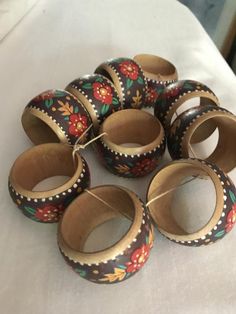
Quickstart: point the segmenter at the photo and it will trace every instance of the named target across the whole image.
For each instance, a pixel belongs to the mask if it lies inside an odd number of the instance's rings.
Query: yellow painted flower
[[[114,273],[106,274],[105,273],[104,278],[98,279],[101,281],[105,281],[112,282],[117,281],[115,280],[121,281],[123,280],[126,274],[126,271],[123,269],[118,268],[114,268]]]
[[[151,226],[151,228],[149,232],[149,241],[148,242],[150,243],[148,243],[151,249],[153,247],[154,237],[154,233],[153,226]]]
[[[141,96],[139,90],[136,91],[136,96],[133,96],[132,98],[133,102],[131,104],[132,107],[135,108],[139,108],[142,103],[142,94]]]
[[[115,168],[119,173],[124,174],[129,174],[130,168],[126,165],[120,165],[120,164],[115,167]]]

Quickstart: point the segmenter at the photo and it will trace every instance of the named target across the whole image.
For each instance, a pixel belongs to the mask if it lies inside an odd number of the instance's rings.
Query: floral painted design
[[[57,126],[59,128],[60,128],[65,135],[65,141],[69,141],[69,144],[74,144],[79,136],[90,126],[91,120],[89,114],[84,106],[75,96],[71,94],[66,91],[60,90],[49,90],[42,93],[33,99],[32,98],[31,102],[26,106],[30,108],[33,107],[48,115]],[[90,132],[87,133],[81,142],[85,142],[90,136]]]
[[[157,98],[156,103],[154,110],[154,114],[160,121],[167,130],[170,126],[172,117],[175,111],[181,104],[185,102],[185,98],[181,98],[188,93],[190,98],[192,93],[193,94],[192,98],[197,96],[193,93],[199,92],[199,97],[203,97],[207,98],[214,99],[215,103],[218,104],[218,100],[214,93],[206,86],[199,82],[191,80],[181,80],[170,84],[166,86],[161,96]],[[179,101],[177,102],[177,98]],[[173,112],[172,114],[169,112]]]
[[[123,265],[119,265],[119,267],[115,267],[113,273],[109,273],[104,275],[105,276],[99,280],[103,282],[107,282],[111,283],[117,281],[121,281],[127,278],[131,273],[135,273],[141,269],[147,261],[149,257],[151,248],[153,247],[153,227],[151,227],[149,231],[149,234],[147,238],[146,236],[146,243],[144,244],[140,247],[135,249],[131,255],[130,260]]]
[[[136,175],[141,176],[145,174],[150,172],[156,168],[157,164],[157,160],[156,159],[152,159],[146,158],[141,161],[136,163],[136,164],[131,170],[132,173]]]
[[[154,158],[148,159],[150,158],[146,158],[144,159],[135,163],[128,162],[130,163],[127,164],[119,164],[115,166],[114,167],[117,172],[117,174],[122,176],[129,177],[138,177],[143,176],[149,173],[155,169],[157,167],[158,163],[158,158]],[[108,158],[106,158],[106,162],[108,163],[112,163],[112,160]]]
[[[94,74],[92,75],[88,75],[75,80],[68,85],[67,89],[71,91],[71,92],[79,97],[82,95],[88,99],[89,99],[89,105],[92,106],[91,110],[93,109],[97,118],[99,123],[100,123],[108,116],[112,113],[121,109],[121,105],[119,97],[113,85],[107,78],[102,75],[98,74]]]
[[[236,222],[236,202],[235,202],[232,207],[231,211],[228,213],[227,218],[227,223],[225,227],[225,231],[227,232],[231,231],[234,226]]]
[[[144,103],[146,94],[147,86],[147,81],[144,76],[141,68],[133,59],[125,58],[117,58],[108,61],[100,65],[95,71],[95,73],[99,73],[106,76],[108,79],[112,79],[108,72],[111,71],[112,71],[117,80],[113,81],[116,87],[120,97],[124,109],[133,108],[140,109]],[[109,66],[109,71],[107,69]]]
[[[138,89],[136,92],[136,96],[133,96],[132,98],[133,102],[132,103],[131,102],[132,108],[136,109],[134,108],[140,108],[140,107],[142,104],[142,96],[139,91]]]
[[[58,206],[54,206],[49,204],[50,205],[45,205],[44,207],[38,208],[36,209],[35,218],[43,222],[57,222],[60,218],[62,215],[64,211],[64,207],[60,204]]]
[[[41,101],[48,100],[54,97],[55,96],[55,92],[53,90],[49,90],[47,91],[46,91],[42,93],[34,98],[34,101]]]
[[[104,83],[94,82],[93,85],[94,97],[100,101],[104,104],[110,105],[112,102],[112,91],[111,87]]]
[[[119,65],[121,73],[127,77],[133,80],[136,80],[138,77],[139,73],[139,69],[137,65],[133,62],[126,60],[128,61],[124,61]]]
[[[88,123],[87,118],[84,114],[83,116],[79,114],[73,114],[68,118],[70,118],[69,125],[70,123],[69,129],[69,133],[77,137],[81,136],[85,131],[88,127]]]
[[[147,93],[146,99],[148,103],[155,103],[158,97],[158,94],[156,90],[150,87],[149,86]]]
[[[153,171],[158,165],[165,151],[166,144],[165,137],[160,144],[156,149],[145,154],[130,156],[132,155],[117,154],[116,152],[112,151],[104,144],[102,140],[97,141],[95,145],[98,156],[101,163],[110,171],[115,174],[119,176],[130,178],[139,177],[144,176]]]
[[[147,260],[149,256],[150,252],[150,248],[148,245],[144,245],[140,248],[136,249],[133,253],[131,257],[131,261],[127,263],[126,264],[127,268],[126,271],[129,272],[134,272],[140,269],[144,264]]]

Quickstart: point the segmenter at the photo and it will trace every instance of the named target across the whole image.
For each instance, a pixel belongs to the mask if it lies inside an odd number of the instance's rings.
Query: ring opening
[[[134,147],[132,143],[138,146],[147,147],[148,151],[152,145],[151,149],[155,147],[159,144],[161,138],[164,136],[160,122],[152,115],[144,111],[133,109],[127,109],[120,111],[114,113],[107,118],[101,126],[100,133],[106,132],[108,134],[104,138],[104,142],[109,143],[110,146],[114,145],[124,150],[128,148],[132,150],[138,149],[141,147]]]
[[[198,96],[196,91],[195,93],[187,94],[181,97],[179,101],[179,105],[173,107],[173,109],[169,111],[170,120],[170,124],[172,124],[176,118],[186,111],[194,107],[199,106],[212,105],[216,106],[217,105],[216,100],[214,101],[213,99],[203,96]],[[215,131],[216,127],[214,121],[208,121],[208,123],[206,124],[201,125],[201,127],[196,130],[196,131],[192,137],[191,142],[194,143],[198,143],[203,141],[207,138]],[[210,97],[215,97],[211,95],[210,95]]]
[[[188,161],[174,162],[161,169],[152,180],[148,190],[148,201],[161,194],[169,190],[172,190],[149,205],[149,209],[152,217],[158,226],[160,230],[174,239],[185,239],[186,237],[195,239],[204,235],[212,229],[220,217],[223,206],[223,191],[219,179],[212,169],[193,160]],[[173,202],[177,200],[176,196],[180,191],[176,187],[187,180],[191,176],[192,178],[206,176],[211,179],[211,184],[205,182],[207,181],[201,179],[202,189],[207,186],[210,190],[214,190],[216,196],[208,199],[207,204],[205,203],[199,211],[197,206],[195,216],[199,220],[193,224],[193,219],[189,217],[192,213],[191,209],[185,207],[184,212],[181,208],[177,209],[177,203],[173,207]],[[200,212],[204,213],[205,222],[199,214]],[[192,193],[191,184],[187,190]],[[213,210],[209,208],[215,202]],[[198,183],[193,180],[191,183],[196,185]],[[181,188],[185,189],[190,182]],[[184,205],[180,201],[179,206],[182,207]],[[172,210],[178,211],[178,214]],[[184,202],[183,196],[181,201]],[[199,195],[195,197],[199,198]],[[188,214],[186,219],[186,213]]]
[[[236,137],[236,118],[232,114],[228,114],[223,112],[218,112],[214,111],[207,114],[203,115],[196,120],[197,122],[190,127],[187,132],[183,147],[184,157],[188,156],[188,152],[187,143],[191,143],[191,140],[198,128],[205,124],[211,123],[218,127],[219,136],[218,137],[218,142],[214,150],[206,160],[216,164],[222,169],[226,172],[231,171],[236,165],[236,145],[234,145],[234,140]]]
[[[177,78],[176,69],[174,65],[167,60],[157,56],[148,54],[142,54],[134,56],[134,59],[142,68],[146,77],[156,80],[160,80],[160,76],[162,76],[168,80],[176,79]]]
[[[70,188],[70,181],[73,181],[74,176],[78,177],[78,172],[80,173],[82,169],[82,161],[79,155],[76,153],[77,165],[73,163],[72,151],[71,147],[61,144],[51,143],[53,144],[45,144],[36,146],[20,155],[15,162],[11,170],[10,177],[10,181],[15,190],[21,192],[21,194],[29,196],[30,193],[32,197],[42,197],[42,191],[32,191],[35,186],[41,181],[54,176],[67,176],[69,178],[63,186],[60,186],[61,189],[64,186],[64,190],[69,186]],[[58,188],[45,191],[43,191],[43,195],[51,195],[59,193]]]
[[[50,126],[44,121],[42,119],[48,119],[45,117],[40,116],[45,114],[39,112],[40,117],[37,116],[32,113],[31,110],[27,109],[23,112],[22,119],[22,124],[25,131],[33,143],[37,144],[50,143],[59,143],[60,139],[57,134],[53,129],[52,126]],[[52,124],[52,120],[50,119],[49,123]]]
[[[99,186],[89,190],[97,197],[95,197],[88,192],[84,192],[71,203],[63,217],[60,228],[60,231],[63,239],[70,248],[78,252],[82,252],[86,254],[84,248],[89,235],[95,230],[95,228],[115,218],[123,218],[127,215],[132,222],[122,239],[129,244],[133,241],[129,238],[129,234],[134,225],[134,219],[137,214],[135,208],[136,205],[129,193],[121,188],[114,186]],[[104,201],[102,202],[95,198],[98,197]],[[95,251],[96,253],[103,252],[101,251]],[[111,235],[106,235],[107,237],[111,237]],[[116,243],[121,241],[120,238]],[[103,203],[106,202],[109,206]]]

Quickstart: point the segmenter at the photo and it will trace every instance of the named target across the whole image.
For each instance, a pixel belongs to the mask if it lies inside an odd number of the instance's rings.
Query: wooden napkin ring
[[[154,107],[156,100],[160,97],[164,90],[164,87],[178,80],[178,76],[176,68],[172,63],[167,60],[155,55],[147,54],[139,54],[134,57],[134,59],[141,67],[147,80],[148,89],[147,91],[146,100],[144,104],[145,107]]]
[[[143,266],[149,257],[150,251],[153,245],[153,226],[147,209],[139,198],[132,192],[122,187],[110,185],[96,187],[88,190],[98,197],[110,205],[108,206],[85,191],[70,204],[67,209],[60,222],[58,232],[58,242],[59,248],[66,262],[83,278],[96,283],[117,283],[127,279],[137,273]],[[117,242],[108,248],[100,251],[92,252],[84,252],[84,244],[89,234],[99,225],[117,217],[122,217],[123,214],[128,215],[133,222],[126,234]]]
[[[94,128],[95,133],[97,133],[100,124],[112,113],[116,111],[121,109],[121,103],[119,97],[115,88],[111,81],[105,77],[99,74],[95,74],[91,75],[87,75],[79,78],[71,82],[65,89],[78,98],[84,105],[89,113],[91,118],[93,122]]]
[[[150,213],[160,232],[169,239],[174,242],[188,246],[203,246],[211,244],[224,237],[233,227],[236,221],[236,190],[234,185],[228,176],[219,168],[215,165],[208,162],[196,159],[186,159],[171,162],[159,170],[152,180],[148,189],[147,198],[148,201],[158,195],[172,188],[178,186],[187,176],[198,176],[207,175],[213,181],[216,192],[216,204],[213,215],[207,223],[199,230],[193,233],[189,233],[181,228],[174,219],[171,209],[171,204],[175,190],[163,196],[149,205]]]
[[[161,121],[166,132],[168,132],[171,125],[171,121],[178,108],[184,104],[187,100],[199,97],[200,99],[200,106],[205,106],[206,104],[219,105],[219,102],[215,94],[205,85],[199,82],[191,80],[181,80],[166,87],[164,93],[157,100],[155,105],[154,112],[155,116]],[[208,124],[207,129],[202,126],[194,136],[192,140],[193,144],[204,140],[213,133],[215,129],[214,125]]]
[[[168,149],[172,159],[189,158],[189,146],[192,142],[192,137],[197,130],[203,123],[207,126],[210,121],[214,127],[218,127],[219,133],[219,137],[217,145],[214,151],[206,160],[217,164],[223,171],[228,172],[232,170],[236,165],[236,146],[230,139],[236,139],[236,117],[226,109],[212,105],[208,105],[204,106],[200,106],[192,108],[182,113],[173,123],[167,137]]]
[[[104,121],[100,128],[100,134],[107,133],[95,143],[101,161],[108,170],[117,175],[130,178],[144,176],[154,170],[158,166],[159,162],[165,151],[165,136],[163,128],[159,120],[147,112],[134,109],[127,109],[112,114]],[[132,147],[131,143],[140,144],[141,146]],[[127,146],[122,146],[122,144],[127,144]]]
[[[111,59],[103,63],[94,71],[105,76],[113,82],[117,90],[122,103],[123,109],[131,108],[140,109],[142,106],[144,104],[147,90],[147,83],[142,70],[140,66],[132,59],[126,58],[119,58],[115,59]]]
[[[11,198],[25,215],[35,221],[48,223],[57,222],[68,204],[86,188],[90,186],[90,175],[87,163],[78,153],[76,155],[75,164],[72,157],[72,148],[66,145],[57,143],[49,143],[36,146],[24,152],[17,158],[12,167],[9,176],[9,190]],[[33,191],[33,188],[41,181],[52,176],[63,175],[71,177],[64,184],[53,189],[42,191]]]
[[[34,144],[39,144],[53,142],[59,142],[73,144],[91,124],[92,122],[88,113],[84,106],[75,96],[64,90],[49,90],[40,94],[29,102],[24,111],[22,117],[22,124],[26,133]],[[89,131],[83,138],[82,143],[89,139],[90,133]]]

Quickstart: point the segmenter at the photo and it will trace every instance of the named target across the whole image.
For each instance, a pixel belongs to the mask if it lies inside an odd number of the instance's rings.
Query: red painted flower
[[[225,228],[226,232],[227,232],[231,231],[234,226],[236,222],[236,202],[232,207],[231,211],[228,213],[227,218],[227,223]]]
[[[110,105],[112,102],[112,91],[111,87],[103,83],[95,82],[94,84],[93,82],[93,87],[94,97],[103,103],[106,104]]]
[[[88,128],[87,121],[87,117],[84,115],[77,114],[74,114],[70,115],[70,120],[69,125],[70,123],[69,129],[69,133],[77,137],[78,137]]]
[[[147,245],[143,245],[141,248],[137,249],[132,253],[131,260],[130,262],[126,263],[127,268],[126,270],[128,273],[138,271],[144,264],[147,260],[149,256],[150,252],[150,247]]]
[[[46,91],[42,93],[34,98],[34,101],[40,101],[50,99],[54,97],[55,95],[53,90],[50,90]]]
[[[64,210],[63,206],[61,204],[57,206],[50,205],[46,205],[42,208],[37,208],[37,210],[35,216],[35,217],[41,221],[46,222],[57,222],[61,216]]]
[[[163,94],[163,96],[169,99],[170,98],[175,97],[180,93],[180,89],[177,87],[175,88],[174,88],[167,90],[167,92]]]
[[[133,80],[136,80],[138,77],[138,72],[139,70],[137,65],[130,61],[124,61],[118,66],[120,66],[120,70],[122,74],[129,78]]]
[[[153,89],[149,87],[147,93],[147,99],[148,103],[155,103],[158,97],[158,94],[155,89]]]
[[[132,173],[136,175],[143,175],[147,173],[152,171],[152,170],[156,168],[157,162],[155,159],[150,159],[146,158],[141,161],[136,163],[136,164],[131,170]]]

